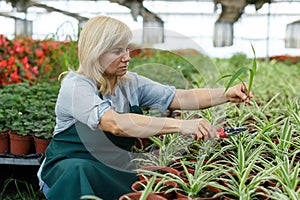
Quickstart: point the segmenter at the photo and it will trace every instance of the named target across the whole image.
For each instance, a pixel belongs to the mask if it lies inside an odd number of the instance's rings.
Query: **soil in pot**
[[[222,199],[222,195],[217,195],[222,193],[220,189],[207,185],[209,186],[207,186],[199,192],[198,197],[189,197],[184,194],[183,194],[178,191],[176,191],[177,199],[186,200],[218,200]]]
[[[161,191],[153,193],[164,197],[167,199],[173,199],[175,198],[175,194],[174,192],[166,193],[167,190],[173,188],[177,187],[177,184],[175,182],[171,181],[165,181],[161,189]],[[147,186],[147,181],[145,180],[139,180],[141,181],[137,181],[132,184],[131,189],[135,192],[142,192],[145,188],[146,184]],[[155,178],[154,184],[156,185],[162,180],[158,178],[156,180]],[[155,187],[154,185],[153,187]]]
[[[154,171],[158,173],[164,174],[169,173],[171,173],[178,176],[180,175],[179,171],[174,168],[165,166],[143,166],[145,167],[141,167],[140,169],[145,170]],[[143,176],[138,170],[138,176],[140,180],[144,180],[145,178],[149,179],[151,178],[147,176],[143,174]]]

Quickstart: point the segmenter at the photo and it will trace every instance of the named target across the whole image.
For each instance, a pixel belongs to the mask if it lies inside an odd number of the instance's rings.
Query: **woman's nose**
[[[122,57],[122,61],[124,62],[128,62],[131,58],[130,56],[130,52],[128,51],[124,53]]]

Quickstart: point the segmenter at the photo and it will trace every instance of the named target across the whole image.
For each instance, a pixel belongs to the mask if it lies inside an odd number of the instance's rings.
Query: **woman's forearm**
[[[180,90],[176,90],[175,96],[169,107],[171,109],[192,110],[199,109],[203,109],[222,104],[227,102],[228,101],[224,93],[224,88],[220,88],[210,89],[204,88],[206,89],[200,89]]]
[[[104,131],[108,131],[117,136],[132,137],[146,138],[151,136],[164,134],[168,133],[172,133],[179,132],[182,122],[182,120],[170,118],[160,118],[143,115],[139,115],[130,113],[124,114],[119,114],[111,110],[103,115],[100,122],[99,127],[101,129]]]

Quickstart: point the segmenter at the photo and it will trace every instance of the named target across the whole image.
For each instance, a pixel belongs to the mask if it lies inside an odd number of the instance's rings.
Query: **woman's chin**
[[[126,69],[128,68],[121,68],[119,71],[118,69],[117,76],[122,76],[126,74],[128,70]]]

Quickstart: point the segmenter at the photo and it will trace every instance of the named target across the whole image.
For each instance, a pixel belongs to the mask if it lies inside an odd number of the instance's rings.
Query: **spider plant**
[[[221,155],[231,147],[227,145],[227,146],[222,147],[220,146],[220,142],[216,140],[209,140],[205,141],[203,140],[199,140],[201,141],[196,141],[192,142],[189,148],[189,154],[183,156],[183,158],[181,160],[185,162],[185,166],[186,165],[196,164],[193,162],[189,163],[184,161],[186,160],[188,161],[189,159],[196,160],[200,159],[201,161],[203,154],[205,157],[205,163],[211,163],[218,162],[218,161],[221,157]]]
[[[183,137],[176,133],[172,134],[171,134],[160,136],[155,136],[150,138],[151,140],[156,146],[151,152],[140,154],[136,154],[136,158],[133,159],[133,163],[134,162],[140,166],[146,166],[150,165],[159,166],[168,166],[175,161],[181,158],[183,153],[187,152],[187,146],[188,146],[187,142]]]
[[[153,176],[149,179],[146,178],[148,177],[144,177],[144,179],[136,182],[132,184],[132,190],[135,192],[143,192],[148,193],[147,190],[156,195],[162,196],[163,197],[167,199],[169,199],[173,198],[174,194],[174,193],[170,191],[170,187],[171,188],[177,187],[176,183],[175,183],[164,178],[160,178],[155,176]],[[152,183],[152,179],[154,179],[154,183]]]
[[[289,107],[288,111],[290,116],[292,116],[295,122],[299,127],[300,125],[300,105],[299,101],[300,97],[297,97],[295,98],[291,101],[289,102],[288,107]]]
[[[282,189],[287,196],[292,200],[296,200],[299,199],[300,195],[300,177],[299,179],[300,171],[300,164],[298,161],[295,165],[295,157],[292,157],[291,159],[287,156],[283,156],[283,158],[278,157],[277,156],[276,161],[279,165],[278,169],[274,171],[274,176],[275,180],[279,182],[282,187]]]
[[[272,141],[270,137],[262,135],[262,136],[264,140],[263,142],[269,147],[268,151],[273,157],[277,157],[277,156],[282,158],[284,155],[289,154],[289,149],[292,143],[292,126],[290,126],[290,119],[288,118],[286,118],[282,127],[281,128],[281,134],[279,135],[278,142],[276,142]]]
[[[145,185],[144,191],[143,189],[142,196],[141,195],[140,200],[146,200],[147,196],[151,193],[153,192],[153,188],[156,177],[154,175],[149,181],[147,185],[146,187]]]
[[[149,195],[154,192],[153,188],[155,181],[156,177],[154,176],[149,180],[147,180],[147,184],[144,189],[141,193],[141,195],[139,199],[140,200],[146,200]],[[121,199],[126,199],[130,200],[132,198],[128,197],[131,195],[125,194],[119,199],[123,198]]]
[[[171,180],[178,184],[178,188],[172,189],[175,190],[189,197],[200,197],[201,194],[203,190],[209,186],[210,186],[210,182],[215,181],[220,174],[220,170],[213,165],[211,164],[206,164],[204,163],[206,155],[202,155],[204,156],[198,157],[197,162],[195,162],[193,174],[187,168],[187,167],[183,161],[181,163],[184,170],[182,175],[180,176],[174,176],[176,175],[171,176]],[[205,170],[209,167],[209,171]],[[183,175],[185,177],[180,177]],[[214,194],[217,195],[221,195],[219,194]]]
[[[254,57],[252,62],[252,66],[251,68],[245,67],[243,67],[238,70],[232,75],[226,75],[220,78],[222,79],[227,77],[231,77],[231,78],[227,84],[225,88],[225,92],[231,87],[236,79],[240,79],[241,74],[246,73],[248,70],[250,74],[249,81],[247,91],[247,95],[249,95],[249,91],[250,93],[252,87],[253,81],[256,71],[257,67],[257,63],[256,54],[255,50],[252,44],[251,43],[251,47],[253,52]]]
[[[220,174],[218,168],[215,167],[214,168],[212,164],[209,168],[212,170],[208,171],[203,170],[208,167],[207,164],[204,163],[205,157],[205,155],[201,156],[203,157],[198,157],[198,159],[196,163],[195,161],[194,171],[192,174],[188,169],[188,168],[182,160],[181,163],[184,170],[182,175],[168,174],[161,174],[156,172],[150,171],[149,172],[145,171],[145,173],[151,174],[153,176],[164,178],[169,181],[175,182],[178,185],[176,186],[178,187],[169,189],[168,192],[171,192],[176,191],[189,197],[199,197],[199,194],[200,196],[202,190],[209,186],[212,181],[217,179],[217,178]]]
[[[214,184],[212,185],[222,190],[224,195],[228,195],[236,199],[245,200],[251,199],[258,195],[262,195],[256,191],[262,188],[260,185],[266,178],[275,169],[271,168],[264,170],[256,164],[262,161],[260,156],[263,149],[262,145],[250,150],[246,154],[245,149],[241,142],[239,142],[238,150],[236,155],[233,154],[229,157],[227,159],[228,164],[221,167],[225,168],[223,170],[224,176],[221,177],[219,182],[212,183]]]

